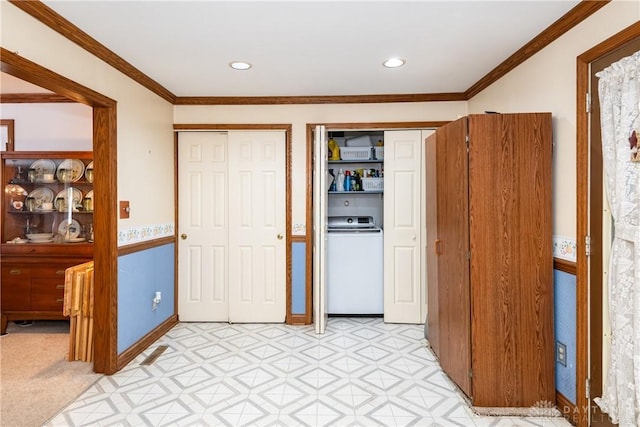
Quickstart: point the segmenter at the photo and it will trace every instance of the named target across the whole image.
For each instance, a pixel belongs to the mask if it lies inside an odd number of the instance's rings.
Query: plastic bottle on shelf
[[[328,142],[328,159],[331,160],[340,160],[340,150],[338,145],[334,139],[330,138]]]
[[[344,191],[351,191],[352,187],[352,179],[351,174],[349,170],[348,169],[345,173],[344,186],[344,188],[343,186]]]
[[[344,189],[345,180],[345,176],[341,168],[339,171],[337,175],[335,180],[336,184],[336,191],[343,191]]]

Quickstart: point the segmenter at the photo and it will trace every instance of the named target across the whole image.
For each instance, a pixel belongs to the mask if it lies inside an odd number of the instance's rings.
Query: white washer
[[[383,314],[384,310],[383,297],[383,232],[381,228],[375,227],[370,217],[336,217],[328,219],[328,244],[327,308],[328,314],[360,315],[365,314]]]

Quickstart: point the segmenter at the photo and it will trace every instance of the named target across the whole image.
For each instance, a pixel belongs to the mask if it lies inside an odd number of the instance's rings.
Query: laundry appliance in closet
[[[328,231],[327,243],[328,247],[327,310],[330,315],[382,315],[384,294],[383,283],[383,231],[381,227],[377,226],[372,216],[329,216],[327,221]]]

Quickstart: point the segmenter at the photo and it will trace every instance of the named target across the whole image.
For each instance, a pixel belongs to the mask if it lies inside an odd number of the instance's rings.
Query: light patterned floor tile
[[[292,326],[267,324],[180,323],[119,372],[101,379],[45,425],[51,427],[98,426],[191,426],[195,427],[228,426],[399,426],[464,427],[517,426],[562,427],[570,424],[558,418],[479,417],[472,413],[454,385],[442,371],[424,339],[422,325],[385,324],[380,318],[330,318],[325,335],[316,335],[313,326]],[[168,345],[165,351],[151,366],[139,364],[160,345]]]

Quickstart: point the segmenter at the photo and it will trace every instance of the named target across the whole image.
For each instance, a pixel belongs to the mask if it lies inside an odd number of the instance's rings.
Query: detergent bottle
[[[340,160],[340,149],[338,145],[334,139],[330,138],[328,142],[328,160]]]

